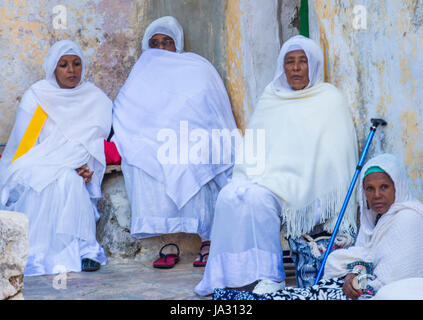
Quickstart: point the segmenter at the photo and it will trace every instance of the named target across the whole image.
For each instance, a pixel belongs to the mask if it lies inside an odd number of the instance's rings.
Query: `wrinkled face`
[[[56,80],[60,88],[64,88],[69,89],[74,88],[78,85],[81,80],[82,66],[82,62],[79,56],[73,55],[63,55],[58,62],[54,73],[56,77]]]
[[[383,172],[375,172],[367,175],[364,180],[363,185],[368,204],[371,209],[378,214],[383,214],[387,212],[395,200],[395,187],[393,182],[389,175]]]
[[[284,60],[284,69],[287,79],[288,84],[290,85],[293,90],[301,90],[305,88],[309,83],[309,79],[308,58],[303,50],[297,50],[289,52],[285,55]]]
[[[170,37],[166,35],[162,34],[156,34],[150,38],[149,43],[149,47],[151,48],[167,50],[172,52],[176,52],[176,48],[174,40]]]

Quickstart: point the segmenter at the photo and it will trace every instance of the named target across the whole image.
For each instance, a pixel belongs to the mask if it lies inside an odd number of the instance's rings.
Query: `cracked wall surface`
[[[364,0],[359,2],[351,0],[310,0],[311,37],[319,42],[325,53],[326,79],[336,85],[347,95],[354,118],[361,149],[369,133],[370,119],[377,117],[384,118],[388,123],[387,128],[378,129],[367,158],[379,152],[390,152],[395,154],[406,166],[410,179],[410,185],[416,196],[422,200],[423,176],[422,166],[423,146],[422,140],[423,82],[423,60],[421,54],[423,47],[422,15],[423,1],[417,0],[393,1],[394,0],[376,1]],[[358,6],[365,9],[367,24],[362,24],[359,19],[363,12]]]

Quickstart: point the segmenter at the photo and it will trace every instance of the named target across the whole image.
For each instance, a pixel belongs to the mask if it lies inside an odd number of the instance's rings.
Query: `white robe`
[[[321,70],[322,58],[316,45],[310,40],[303,37],[293,37],[282,46],[279,64],[283,62],[284,55],[290,50],[304,49],[308,56],[310,87],[297,91],[281,88],[281,77],[286,77],[278,64],[275,79],[266,88],[254,112],[247,129],[266,129],[265,170],[260,174],[253,174],[247,163],[235,164],[232,181],[222,189],[217,200],[214,220],[212,229],[210,253],[202,280],[195,288],[195,292],[200,295],[212,294],[214,288],[241,287],[257,280],[267,279],[279,282],[285,278],[281,242],[281,223],[287,226],[287,236],[298,237],[313,230],[316,224],[322,223],[325,230],[331,232],[336,221],[337,214],[342,204],[356,164],[357,156],[356,136],[351,116],[342,94],[332,85],[318,81]],[[353,195],[340,230],[347,232],[355,230],[356,203]]]
[[[122,168],[132,213],[131,233],[138,238],[148,237],[161,234],[179,232],[198,233],[204,241],[209,239],[215,200],[220,189],[232,173],[235,146],[222,150],[219,143],[212,139],[213,130],[235,130],[235,134],[239,136],[232,112],[228,96],[222,81],[214,67],[205,59],[193,53],[177,53],[150,48],[143,53],[133,68],[127,80],[115,100],[113,110],[114,141],[122,158]],[[213,163],[212,158],[216,149],[220,149],[222,162]],[[164,151],[169,145],[169,159],[162,159]],[[200,158],[193,150],[201,144]],[[225,163],[223,151],[228,151],[229,156]],[[170,134],[162,139],[161,135],[166,132]]]
[[[29,220],[29,245],[28,260],[25,272],[27,276],[81,271],[81,258],[89,258],[104,265],[107,260],[104,250],[96,241],[96,221],[99,217],[96,207],[97,199],[101,197],[101,183],[105,168],[103,145],[111,126],[111,102],[100,90],[90,83],[86,83],[75,89],[60,89],[55,87],[46,80],[42,80],[26,91],[18,108],[16,121],[0,163],[0,188],[1,210],[24,212]],[[73,137],[78,131],[78,123],[69,124],[68,130],[57,123],[62,119],[57,112],[61,106],[68,105],[71,109],[72,101],[79,103],[78,99],[71,100],[70,104],[63,104],[65,100],[58,99],[55,105],[53,97],[40,99],[37,92],[42,96],[42,89],[38,91],[34,88],[45,88],[47,93],[50,90],[71,90],[64,93],[69,97],[74,95],[89,99],[85,94],[92,95],[97,104],[93,109],[104,111],[98,117],[89,119],[93,129],[80,135],[81,141]],[[48,117],[34,146],[25,154],[12,163],[12,159],[38,104],[48,113]],[[91,181],[87,186],[75,170],[86,163],[94,173]],[[54,106],[58,108],[50,114],[49,109]],[[53,105],[49,106],[44,99],[48,99]],[[95,111],[86,114],[95,116]],[[80,104],[81,109],[88,106]],[[80,122],[85,120],[81,117]]]

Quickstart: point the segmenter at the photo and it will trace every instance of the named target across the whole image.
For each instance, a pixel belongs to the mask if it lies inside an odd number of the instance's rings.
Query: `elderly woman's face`
[[[284,70],[286,75],[287,81],[293,90],[301,90],[305,88],[309,83],[309,77],[308,58],[303,50],[296,50],[290,52],[285,55],[284,60]]]
[[[387,212],[395,200],[395,188],[394,183],[388,174],[381,172],[375,172],[367,175],[364,180],[364,189],[368,204],[371,209],[378,214],[383,214]]]
[[[149,43],[149,47],[151,48],[167,50],[172,52],[176,52],[176,48],[174,40],[170,37],[166,35],[162,34],[156,34],[150,38]]]
[[[82,66],[82,62],[79,56],[73,55],[63,55],[58,62],[54,73],[56,77],[56,80],[60,88],[69,89],[74,88],[78,85],[81,80]]]

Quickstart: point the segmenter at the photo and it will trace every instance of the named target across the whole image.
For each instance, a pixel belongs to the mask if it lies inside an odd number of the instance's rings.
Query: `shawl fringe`
[[[344,187],[340,187],[336,190],[318,198],[308,205],[302,208],[294,208],[283,205],[282,214],[283,221],[286,225],[286,232],[288,237],[299,237],[312,231],[315,226],[315,213],[318,209],[320,201],[320,223],[324,223],[324,230],[330,233],[332,233],[337,221],[341,209],[345,199],[346,192]],[[350,200],[340,226],[339,231],[342,232],[356,232],[356,208],[354,195]]]

